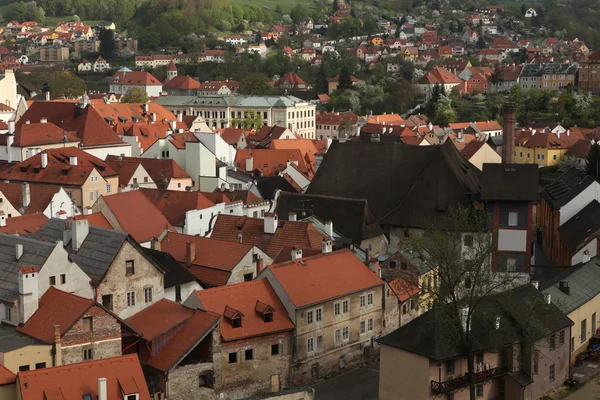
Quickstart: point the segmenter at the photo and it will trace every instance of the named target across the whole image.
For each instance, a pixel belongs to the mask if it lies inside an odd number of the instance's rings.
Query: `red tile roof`
[[[124,321],[132,328],[142,334],[145,340],[150,341],[174,328],[183,324],[194,314],[194,310],[167,299],[163,299],[128,318]]]
[[[227,197],[230,202],[242,201],[245,205],[265,202],[266,201],[255,195],[252,191],[248,190],[234,190],[230,191],[222,191],[223,195]],[[214,191],[218,191],[221,189],[217,189]]]
[[[433,70],[420,78],[417,81],[418,84],[446,84],[461,83],[462,80],[444,68],[438,67]]]
[[[22,400],[28,400],[83,399],[85,394],[90,394],[92,399],[96,399],[98,395],[98,378],[106,378],[108,399],[122,399],[124,395],[139,393],[138,400],[151,400],[149,392],[139,360],[136,354],[122,356],[65,365],[56,367],[33,370],[19,373],[19,390]]]
[[[69,293],[60,290],[50,285],[50,287],[39,300],[39,306],[37,310],[29,319],[25,324],[16,328],[20,332],[37,339],[45,343],[52,344],[54,341],[54,325],[60,325],[61,336],[65,334],[71,327],[76,322],[93,306],[97,303],[92,299],[88,299]]]
[[[207,81],[200,83],[199,91],[204,92],[216,92],[220,90],[224,86],[230,89],[231,92],[236,92],[239,88],[239,82],[232,80],[227,80],[223,81]]]
[[[118,134],[125,136],[136,137],[142,152],[146,151],[150,147],[159,139],[163,139],[167,137],[167,133],[171,131],[170,123],[151,123],[142,122],[138,123],[132,123],[118,124],[113,127]]]
[[[19,147],[36,146],[54,144],[63,144],[64,142],[73,143],[79,143],[80,139],[73,134],[62,129],[50,122],[45,123],[33,123],[20,125],[15,129],[13,145]],[[0,145],[6,145],[7,135],[0,135]]]
[[[158,79],[148,72],[144,71],[128,71],[126,72],[118,72],[110,79],[109,84],[130,85],[142,85],[146,86],[151,85],[161,85],[161,83]]]
[[[172,60],[171,60],[168,66],[167,70],[170,71],[177,71],[177,68]]]
[[[197,291],[196,294],[204,307],[210,311],[223,315],[227,306],[243,314],[241,327],[233,328],[231,320],[224,315],[220,323],[222,337],[224,341],[231,341],[266,335],[293,330],[294,326],[290,320],[286,310],[268,281],[263,279]],[[265,322],[261,313],[266,309],[272,309],[273,321]]]
[[[113,228],[108,221],[104,216],[104,215],[98,212],[99,213],[94,213],[85,215],[81,214],[75,217],[76,220],[81,219],[86,219],[90,226],[94,226],[112,230]]]
[[[279,139],[271,141],[271,148],[281,150],[299,150],[304,158],[310,160],[310,163],[314,163],[314,156],[318,155],[322,155],[326,150],[326,144],[320,143],[316,140],[304,139],[289,140],[285,139]],[[317,145],[321,144],[321,146]]]
[[[0,171],[0,179],[6,179],[11,181],[49,183],[66,185],[79,186],[83,185],[93,170],[97,170],[102,177],[107,178],[117,176],[116,172],[102,160],[76,147],[68,147],[64,148],[48,149],[24,161],[19,162],[8,168]],[[48,164],[46,168],[41,168],[42,153],[48,154]],[[70,165],[70,157],[77,157],[77,165]]]
[[[306,83],[297,73],[291,72],[293,73],[289,73],[285,74],[275,82],[274,86],[277,87],[281,86],[285,84],[290,85],[294,88],[305,87]]]
[[[16,375],[2,365],[0,365],[0,385],[5,385],[15,383],[16,379]]]
[[[354,113],[350,112],[335,113],[331,112],[332,113],[321,113],[316,115],[316,124],[322,124],[339,125],[344,122],[348,121],[353,124],[357,122],[358,118]]]
[[[220,135],[225,142],[231,145],[236,145],[238,142],[241,136],[245,134],[243,129],[233,128],[226,128],[226,129],[221,130]]]
[[[252,250],[252,245],[220,240],[213,238],[201,237],[170,232],[161,240],[161,250],[170,253],[179,263],[186,264],[186,249],[187,243],[193,243],[195,250],[195,257],[188,270],[202,282],[214,286],[220,286],[226,284],[234,267]]]
[[[243,216],[236,216],[220,214],[217,218],[211,233],[211,238],[233,242],[239,242],[238,234],[242,233],[242,242],[248,245],[253,244],[257,246],[274,259],[280,251],[285,247],[294,247],[314,249],[321,249],[323,240],[327,238],[317,231],[310,223],[302,221],[294,221],[280,220],[278,227],[273,235],[264,233],[264,220],[257,218],[251,218]]]
[[[171,190],[149,189],[143,188],[139,191],[146,196],[158,209],[173,226],[182,227],[185,225],[185,215],[187,211],[194,210],[200,210],[215,206],[216,204],[199,192],[175,191]]]
[[[100,104],[93,107],[101,116],[104,120],[115,124],[120,122],[123,123],[144,122],[148,123],[152,122],[157,123],[173,121],[177,120],[176,116],[170,111],[163,106],[154,102],[149,103],[122,103]],[[178,122],[177,127],[185,128]],[[152,115],[156,116],[154,121]],[[148,111],[144,111],[147,107]]]
[[[379,278],[348,249],[338,251],[300,259],[280,264],[274,264],[269,267],[274,276],[286,292],[295,306],[299,308],[319,303],[335,298],[382,285],[383,281]]]
[[[50,204],[54,196],[60,189],[60,187],[56,185],[52,185],[29,183],[30,193],[30,202],[28,207],[24,208],[22,214],[28,214],[43,213]],[[0,182],[0,191],[8,202],[19,211],[23,208],[23,200],[22,196],[23,192],[23,183],[14,183]]]
[[[485,142],[483,141],[472,140],[464,146],[464,147],[460,152],[466,160],[470,160],[485,144]]]
[[[142,165],[154,182],[159,188],[165,188],[168,186],[170,179],[191,179],[189,175],[173,160],[169,159],[140,158],[132,157],[127,157],[108,155],[106,158],[106,164],[120,168],[119,165],[127,163],[137,165]]]
[[[174,133],[168,136],[168,140],[175,148],[180,149],[185,149],[185,142],[191,142],[198,143],[199,139],[191,132],[186,132],[182,133]]]
[[[164,89],[188,90],[193,90],[201,88],[201,83],[192,78],[188,76],[177,76],[165,82]]]
[[[253,170],[257,170],[261,172],[262,176],[267,177],[275,176],[281,171],[285,169],[288,161],[297,161],[299,169],[308,176],[312,176],[313,172],[313,166],[307,163],[300,150],[294,149],[287,150],[271,149],[238,149],[236,155],[236,160],[238,171],[253,173],[250,171],[246,171],[246,158],[253,157]]]
[[[0,228],[0,233],[11,234],[16,234],[21,235],[36,232],[49,220],[44,214],[40,213],[36,213],[27,215],[9,218],[6,219],[6,226]]]
[[[129,233],[138,243],[146,242],[159,237],[165,230],[176,231],[153,203],[138,190],[135,190],[101,197],[116,219],[121,229],[122,230]]]

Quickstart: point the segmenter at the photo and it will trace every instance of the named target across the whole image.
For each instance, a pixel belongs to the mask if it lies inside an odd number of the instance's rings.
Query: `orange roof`
[[[187,211],[194,210],[200,210],[215,206],[215,203],[208,199],[201,192],[193,192],[153,189],[141,188],[140,192],[144,194],[161,212],[172,226],[184,227],[185,223],[185,215]]]
[[[438,67],[433,70],[420,78],[417,81],[418,84],[451,84],[456,83],[461,84],[462,80],[444,68]]]
[[[36,213],[32,214],[9,218],[6,219],[6,226],[0,228],[0,233],[11,234],[16,234],[21,235],[36,232],[49,220],[44,214],[40,213]]]
[[[240,328],[234,328],[230,319],[225,315],[220,321],[221,335],[224,341],[230,341],[294,330],[294,325],[290,320],[286,310],[279,298],[267,280],[262,279],[242,283],[197,291],[196,294],[202,304],[207,310],[223,315],[226,307],[237,311],[242,314],[242,323]],[[273,318],[272,322],[265,322],[262,313],[266,308],[272,312]]]
[[[92,399],[96,399],[98,395],[98,378],[106,378],[108,399],[121,399],[125,395],[138,393],[138,400],[147,400],[151,399],[137,354],[131,354],[122,356],[65,365],[56,367],[33,370],[19,373],[19,390],[22,400],[35,400],[82,399],[85,394],[90,394]]]
[[[88,221],[89,225],[112,230],[114,228],[110,224],[106,218],[102,213],[96,212],[98,213],[93,213],[85,215],[81,214],[75,217],[76,220],[81,219],[85,219]]]
[[[306,85],[306,83],[297,73],[293,72],[285,74],[275,82],[274,87],[278,87],[284,84],[292,85],[295,88]]]
[[[13,145],[19,147],[35,146],[53,144],[63,144],[64,142],[75,143],[81,142],[79,138],[50,122],[45,123],[37,123],[23,124],[18,126],[15,131]],[[0,145],[6,145],[7,135],[0,135]]]
[[[2,365],[0,365],[0,385],[5,385],[15,383],[16,379],[16,375]]]
[[[400,124],[404,122],[404,120],[399,114],[395,114],[391,113],[392,114],[369,115],[367,121],[369,123],[376,123],[380,124],[385,123],[386,125],[389,124]]]
[[[76,147],[69,147],[45,150],[26,160],[17,163],[7,169],[0,171],[0,179],[5,179],[13,181],[19,181],[49,183],[66,185],[81,186],[88,178],[90,174],[94,169],[98,171],[102,177],[106,178],[116,176],[116,172],[102,160]],[[48,163],[46,168],[41,168],[41,161],[43,152],[48,155]],[[70,162],[70,157],[77,157],[77,164],[72,166]]]
[[[331,112],[329,113],[320,113],[316,115],[316,124],[325,124],[338,125],[346,121],[348,121],[353,124],[357,122],[358,118],[354,113],[350,112],[346,112],[338,113]]]
[[[470,160],[485,144],[485,142],[483,141],[472,140],[464,146],[464,147],[460,152],[466,160]]]
[[[312,163],[315,155],[322,155],[326,150],[326,146],[325,149],[317,147],[317,142],[310,139],[298,139],[294,140],[280,139],[276,139],[271,142],[271,146],[273,149],[284,150],[299,150],[304,158],[307,159],[307,154]]]
[[[274,264],[269,267],[274,276],[286,292],[290,299],[296,307],[300,308],[368,289],[382,285],[383,281],[379,278],[348,249],[295,260],[279,264]]]
[[[109,155],[106,158],[106,163],[112,167],[113,166],[118,169],[124,168],[124,164],[142,165],[159,188],[165,188],[168,186],[170,179],[190,179],[190,177],[174,160],[170,159],[138,158]]]
[[[236,145],[242,135],[244,135],[244,131],[243,129],[233,128],[227,128],[222,130],[219,133],[223,140],[227,143],[231,145]]]
[[[163,299],[128,318],[124,321],[132,328],[142,334],[145,340],[150,341],[156,338],[162,334],[186,322],[193,314],[194,310],[173,301],[167,299]]]
[[[96,304],[94,300],[85,298],[57,289],[53,286],[50,287],[39,300],[39,305],[37,310],[29,319],[25,324],[16,328],[20,332],[37,339],[45,343],[52,344],[54,341],[54,325],[60,325],[60,329],[61,337],[70,329],[72,325],[80,319],[92,306]]]
[[[164,89],[188,90],[200,89],[201,83],[192,78],[188,76],[177,76],[165,82]]]
[[[170,71],[177,71],[177,68],[172,60],[171,60],[168,66],[167,70]]]
[[[101,116],[105,121],[111,124],[122,123],[144,122],[148,123],[153,122],[157,123],[177,120],[176,116],[170,111],[160,104],[153,102],[149,103],[113,103],[109,104],[101,103],[93,107]],[[179,122],[177,128],[185,128]],[[156,116],[154,121],[151,119],[153,114]],[[148,111],[144,111],[147,107]]]
[[[220,192],[231,201],[229,202],[241,201],[246,205],[250,204],[263,203],[266,201],[256,196],[251,190],[245,190],[238,189],[234,190],[231,190]],[[216,189],[217,192],[221,189]]]
[[[174,133],[169,135],[168,138],[169,142],[177,149],[185,149],[185,142],[191,142],[198,143],[199,139],[191,132],[186,132],[182,133]]]
[[[30,200],[29,205],[25,208],[23,208],[23,183],[16,183],[0,182],[0,191],[8,202],[19,211],[23,209],[22,214],[30,214],[43,213],[50,204],[54,196],[60,189],[60,187],[56,185],[29,183],[30,193]]]
[[[229,278],[234,267],[240,262],[243,257],[251,251],[253,245],[220,240],[213,238],[201,237],[170,232],[161,240],[161,250],[170,253],[179,263],[186,263],[186,249],[187,243],[193,243],[195,250],[195,257],[189,269],[192,274],[203,283],[215,286],[225,285]]]
[[[317,231],[310,223],[302,221],[294,221],[280,220],[274,235],[264,233],[264,219],[220,214],[217,218],[211,233],[211,238],[233,242],[239,242],[238,234],[242,233],[242,242],[248,245],[253,244],[257,246],[274,259],[283,247],[294,247],[316,249],[321,249],[323,240],[327,238]]]
[[[144,71],[129,71],[125,72],[118,72],[110,79],[109,84],[130,85],[161,85],[161,83],[158,79],[148,72]]]
[[[128,123],[122,124],[120,123],[114,126],[115,131],[120,135],[127,136],[136,137],[142,152],[146,151],[151,146],[159,139],[163,139],[166,138],[167,134],[171,129],[169,123],[151,123],[141,122],[139,123]]]
[[[116,219],[122,231],[128,232],[138,243],[146,242],[159,237],[167,228],[170,232],[175,230],[152,202],[139,191],[135,190],[101,197]]]
[[[236,155],[236,161],[238,170],[252,173],[252,171],[246,171],[246,158],[253,157],[253,170],[257,170],[261,172],[262,176],[267,177],[275,176],[281,171],[285,169],[288,161],[297,161],[299,169],[305,174],[310,176],[313,172],[313,166],[308,164],[300,151],[296,149],[285,150],[271,149],[238,149]]]

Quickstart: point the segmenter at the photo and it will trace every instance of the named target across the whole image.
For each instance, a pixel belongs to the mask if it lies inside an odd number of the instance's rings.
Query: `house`
[[[495,318],[486,317],[482,311],[474,313],[473,321],[468,327],[475,336],[485,338],[475,344],[476,369],[474,377],[477,395],[484,399],[495,399],[502,390],[511,399],[539,398],[548,392],[560,386],[570,375],[569,358],[570,347],[564,339],[570,337],[572,322],[557,306],[544,301],[544,296],[531,285],[527,284],[502,293],[486,297],[478,310],[498,310]],[[469,380],[464,376],[467,372],[467,363],[462,351],[448,335],[448,325],[454,316],[448,315],[448,305],[436,307],[393,332],[379,339],[381,363],[379,385],[379,395],[382,400],[393,399],[433,399],[443,395],[451,398],[469,385]],[[540,330],[530,328],[531,315],[536,316]],[[531,311],[523,313],[524,303]]]
[[[160,240],[161,251],[167,252],[181,264],[186,266],[189,270],[204,287],[210,287],[221,286],[248,281],[254,279],[265,265],[269,265],[272,261],[271,257],[261,250],[258,246],[254,245],[205,237],[194,236],[170,232]]]
[[[247,141],[246,130],[239,128],[226,128],[217,132],[220,133],[219,134],[224,141],[235,149],[243,149],[247,147]]]
[[[256,176],[271,177],[275,176],[287,168],[288,162],[294,164],[300,173],[309,178],[313,177],[314,171],[314,166],[312,160],[307,160],[299,150],[292,149],[288,150],[270,149],[238,149],[236,156],[236,161],[235,165],[239,171],[242,171]]]
[[[504,51],[503,50],[495,49],[483,49],[483,50],[478,51],[477,56],[480,61],[486,60],[489,62],[499,62],[503,61],[506,56]]]
[[[316,136],[321,139],[336,139],[340,136],[350,137],[355,136],[358,132],[359,128],[357,124],[359,117],[351,112],[333,112],[331,113],[319,113],[316,117]]]
[[[290,140],[295,140],[296,136],[287,128],[280,126],[263,126],[257,131],[251,135],[248,136],[248,141],[249,147],[258,148],[269,148],[272,141],[281,139]]]
[[[40,297],[39,304],[34,304],[32,309],[33,313],[23,324],[15,329],[19,332],[25,334],[47,345],[52,345],[55,350],[53,366],[57,366],[112,357],[121,355],[121,332],[122,328],[128,329],[118,317],[91,298],[85,298],[63,291],[52,286]],[[35,285],[35,276],[29,281],[29,285]],[[30,276],[36,274],[32,269]]]
[[[283,89],[306,90],[307,86],[303,79],[295,72],[285,74],[275,82],[274,87]]]
[[[164,270],[164,298],[168,300],[180,303],[188,297],[193,291],[202,289],[195,276],[184,266],[178,262],[168,253],[160,250],[160,242],[156,241],[150,249],[144,247],[144,251],[155,261],[158,266]]]
[[[263,279],[220,287],[197,291],[184,303],[193,308],[199,308],[220,315],[220,329],[214,332],[213,342],[218,344],[214,350],[213,358],[216,368],[215,390],[231,399],[252,394],[275,392],[290,387],[290,375],[293,351],[292,336],[295,328],[282,301],[270,283]],[[252,388],[248,389],[248,379],[252,384]]]
[[[537,219],[536,224],[540,229],[543,248],[550,262],[563,268],[567,268],[589,260],[597,255],[598,243],[597,235],[599,228],[597,224],[596,211],[600,206],[599,200],[600,194],[600,185],[589,176],[574,170],[568,170],[558,177],[541,192],[541,202],[537,212]]]
[[[315,380],[334,375],[376,353],[374,339],[381,334],[383,315],[383,282],[348,249],[303,258],[301,249],[295,249],[291,261],[273,265],[261,272],[259,278],[269,282],[285,306],[289,317],[296,328],[294,336],[291,381],[293,385],[306,384]],[[342,270],[346,279],[339,279]]]
[[[424,75],[415,82],[415,87],[419,93],[427,99],[430,97],[433,90],[436,86],[444,89],[448,94],[455,87],[462,83],[462,80],[444,68],[439,67]]]
[[[157,189],[157,186],[148,173],[140,163],[120,162],[107,162],[107,164],[111,166],[119,176],[119,181],[118,192],[124,192],[141,188]]]
[[[339,74],[334,77],[328,80],[328,94],[330,95],[338,88],[339,82],[339,78],[340,78]],[[351,76],[351,77],[352,86],[361,81],[359,79],[353,76]]]
[[[528,8],[525,13],[524,16],[526,18],[528,18],[537,17],[538,15],[537,11],[533,8]]]
[[[49,218],[69,218],[79,214],[79,210],[64,189],[55,185],[20,183],[14,183],[0,182],[0,213],[4,213],[4,217],[8,219],[22,215],[43,215]],[[2,224],[2,219],[0,219],[0,227]]]
[[[0,172],[0,179],[6,180],[10,182],[23,182],[57,185],[61,186],[77,207],[85,207],[90,206],[102,195],[113,193],[118,187],[118,174],[103,161],[75,147],[67,147],[45,150]]]
[[[544,166],[558,165],[565,155],[579,140],[584,139],[583,135],[576,131],[571,132],[570,129],[563,133],[560,132],[554,133],[547,129],[540,130],[534,129],[523,129],[517,132],[515,143],[515,161],[519,163],[532,163]]]
[[[480,35],[479,34],[476,30],[467,30],[463,33],[462,40],[464,41],[471,44],[475,44],[478,40]]]
[[[137,87],[143,89],[149,97],[159,97],[163,89],[163,85],[158,79],[148,72],[144,71],[122,71],[122,70],[114,74],[109,83],[110,92],[123,95],[127,94],[132,87]]]
[[[189,76],[178,76],[172,77],[164,83],[163,88],[169,95],[174,96],[192,96],[197,95],[202,86],[202,84],[196,80]]]
[[[96,73],[102,73],[107,71],[110,67],[109,63],[100,56],[99,56],[93,65],[93,71]]]
[[[226,80],[224,81],[206,81],[200,84],[197,94],[203,96],[225,95],[232,94],[236,94],[239,88],[239,82],[231,80]]]
[[[490,83],[489,88],[491,91],[495,91],[506,92],[510,91],[512,87],[519,84],[520,76],[523,70],[524,66],[518,65],[513,64],[513,65],[501,67],[502,69],[502,81],[498,83]]]
[[[5,377],[7,371],[13,374],[17,374],[21,371],[25,371],[54,366],[54,358],[52,354],[52,346],[39,341],[29,336],[17,331],[16,328],[2,323],[0,326],[0,352],[3,358],[3,361],[0,367],[2,378]],[[0,386],[0,395],[6,395],[7,388],[2,385],[9,383],[2,379],[0,379],[3,382]],[[14,392],[12,397],[2,397],[9,399],[15,399]]]
[[[35,232],[48,221],[48,217],[40,213],[35,213],[22,216],[7,218],[0,217],[0,233],[16,235],[22,235]]]
[[[131,156],[138,157],[148,149],[153,144],[159,139],[165,138],[168,134],[181,128],[184,124],[182,121],[182,115],[178,113],[177,120],[167,121],[163,118],[162,122],[151,121],[147,122],[141,122],[135,118],[132,122],[123,122],[127,117],[120,115],[118,118],[120,122],[114,123],[111,117],[105,117],[105,120],[108,120],[114,131],[118,133],[119,137],[125,142],[131,144]]]
[[[542,78],[543,70],[541,65],[535,64],[524,64],[523,68],[519,77],[519,86],[523,89],[528,89],[535,88],[542,89]]]
[[[577,75],[578,67],[578,63],[546,63],[542,69],[542,90],[558,90],[575,84],[575,79]]]
[[[85,363],[85,366],[78,364],[67,365],[46,369],[30,371],[20,373],[17,379],[17,395],[20,400],[44,400],[48,398],[48,393],[56,393],[63,397],[62,393],[69,393],[75,398],[100,398],[102,394],[107,399],[119,399],[124,398],[128,399],[147,400],[151,399],[137,355],[124,355],[118,357],[106,358]]]
[[[86,60],[87,59],[82,59],[82,60],[77,66],[77,71],[80,72],[91,72],[93,69],[93,64]]]
[[[237,205],[240,205],[240,201],[243,207],[242,214],[248,217],[261,218],[267,213],[271,206],[271,202],[260,197],[253,191],[250,189],[234,189],[230,183],[229,191],[224,188],[220,189],[216,189],[212,195],[221,196],[226,204],[231,204],[236,207],[237,212]],[[229,212],[229,214],[235,214],[235,212]],[[205,194],[208,196],[212,194]]]
[[[147,176],[140,172],[138,180],[132,183],[137,183],[138,187],[146,187],[151,188],[153,184],[160,189],[175,190],[185,191],[187,187],[192,187],[193,183],[191,178],[174,160],[168,159],[140,158],[115,156],[106,156],[106,164],[110,166],[114,166],[117,170],[121,170],[127,166],[141,167],[147,172]],[[137,178],[132,175],[132,179]]]
[[[218,134],[211,132],[195,132],[194,135],[210,152],[214,154],[217,160],[227,165],[227,167],[232,167],[234,164],[236,152],[236,148],[228,143]],[[290,130],[286,130],[284,137],[285,139],[288,135],[292,137]],[[263,133],[263,127],[259,132]],[[279,127],[275,127],[271,131],[275,130]]]
[[[596,73],[593,72],[597,70],[598,63],[600,65],[600,50],[598,50],[589,55],[587,61],[579,62],[578,77],[578,89],[589,92],[596,93],[600,92],[600,76]]]
[[[465,145],[465,147],[460,152],[462,156],[478,169],[483,171],[483,165],[487,163],[501,163],[501,156],[488,144],[484,141],[474,140]]]

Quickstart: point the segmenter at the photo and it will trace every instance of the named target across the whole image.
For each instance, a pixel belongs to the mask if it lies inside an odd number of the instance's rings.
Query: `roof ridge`
[[[310,261],[321,258],[333,256],[348,253],[352,253],[347,247],[342,249],[327,253],[323,253],[315,255],[294,260],[287,261],[280,263],[275,264],[271,264],[268,268],[273,268],[273,267],[277,268],[284,267],[289,265],[294,264],[299,261]]]
[[[82,368],[82,364],[88,366],[108,362],[123,361],[123,359],[135,358],[139,363],[139,359],[136,353],[130,353],[117,356],[99,359],[87,361],[85,363],[81,363],[65,364],[58,366],[53,366],[52,368],[42,369],[43,370],[38,369],[20,372],[19,371],[19,375],[25,377],[39,373],[57,372],[62,369]]]

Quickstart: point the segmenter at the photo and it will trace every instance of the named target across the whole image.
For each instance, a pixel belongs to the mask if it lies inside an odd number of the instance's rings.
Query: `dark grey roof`
[[[382,229],[375,221],[375,219],[366,199],[355,199],[322,195],[314,195],[286,192],[282,192],[278,198],[276,212],[278,215],[279,219],[288,219],[288,212],[296,212],[298,219],[303,219],[309,216],[314,215],[325,221],[332,221],[334,229],[338,231],[346,237],[359,241],[384,234]]]
[[[548,63],[544,65],[543,70],[543,74],[576,74],[578,70],[578,63],[560,63],[556,62],[554,63]]]
[[[587,243],[592,237],[596,236],[600,230],[600,203],[594,200],[558,228],[558,231],[562,240],[566,243],[571,250],[575,251]]]
[[[522,371],[518,371],[514,372],[509,372],[508,375],[516,381],[521,387],[525,387],[532,383],[533,379],[528,375]]]
[[[196,279],[194,275],[173,258],[171,254],[157,250],[144,248],[145,252],[149,255],[165,270],[164,281],[164,287],[169,288],[174,286],[196,281]]]
[[[505,292],[486,297],[478,308],[479,312],[474,314],[471,329],[475,341],[473,351],[480,351],[497,348],[524,339],[520,330],[525,330],[528,336],[546,337],[550,334],[572,325],[572,321],[555,305],[546,303],[541,293],[530,284],[527,284]],[[454,329],[448,328],[450,306],[437,306],[393,332],[379,339],[380,343],[394,347],[423,356],[435,361],[440,361],[457,357],[465,354],[457,345],[458,341],[453,336]],[[500,317],[500,326],[498,330],[494,327],[496,317]],[[533,322],[532,315],[536,317]]]
[[[256,186],[262,198],[266,200],[272,200],[275,192],[278,189],[284,192],[298,192],[284,177],[278,176],[273,177],[268,177],[262,178],[256,182]]]
[[[487,142],[490,146],[495,147],[497,147],[502,146],[503,142],[503,136],[501,135],[496,135],[498,136],[493,136],[489,138]]]
[[[574,169],[569,169],[548,185],[544,189],[541,194],[542,198],[546,200],[551,207],[555,209],[559,209],[563,206],[568,203],[594,182],[594,179],[590,176]]]
[[[41,241],[21,236],[0,234],[0,299],[7,301],[13,301],[18,295],[18,272],[20,268],[28,266],[42,267],[54,249],[55,245]],[[16,244],[23,244],[23,253],[19,260],[16,260]]]
[[[33,345],[38,345],[44,343],[39,342],[33,338],[24,334],[17,332],[15,328],[11,326],[0,324],[0,353],[5,353],[28,346]]]
[[[521,72],[520,77],[541,77],[542,75],[542,67],[536,64],[525,64]]]
[[[235,170],[228,170],[227,173],[228,176],[241,181],[245,182],[249,182],[253,181],[253,177],[243,172]]]
[[[563,273],[548,281],[540,285],[540,292],[551,294],[551,301],[557,305],[564,313],[568,314],[577,309],[600,294],[600,287],[598,283],[600,280],[600,257],[595,257],[586,263],[578,265],[569,269]],[[559,281],[565,281],[569,282],[569,295],[559,289]]]
[[[539,177],[538,166],[535,164],[491,164],[487,163],[483,165],[482,178],[482,191],[481,196],[482,200],[526,201],[539,201]]]
[[[440,220],[448,209],[458,204],[469,205],[480,198],[480,171],[462,157],[450,140],[439,146],[414,146],[390,142],[376,142],[348,141],[344,143],[334,142],[325,156],[320,167],[308,188],[307,193],[359,199],[367,199],[377,221],[382,225],[429,228],[435,225],[441,227]]]

